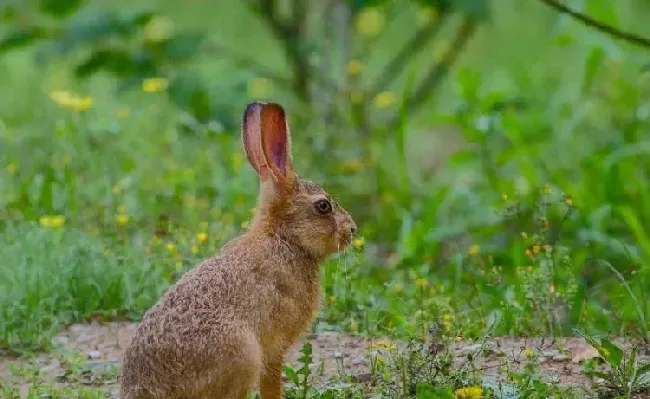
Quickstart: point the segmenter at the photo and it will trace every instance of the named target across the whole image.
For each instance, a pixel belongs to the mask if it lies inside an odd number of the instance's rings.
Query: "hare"
[[[196,398],[243,399],[259,384],[262,399],[277,399],[282,397],[281,371],[285,354],[311,322],[317,311],[320,296],[319,263],[335,252],[348,246],[356,230],[354,220],[332,197],[316,184],[296,176],[292,167],[290,132],[283,109],[279,104],[254,102],[246,107],[242,124],[243,145],[248,161],[260,177],[260,192],[256,214],[249,230],[226,244],[217,255],[184,274],[143,317],[125,353],[121,377],[121,399],[158,398]]]

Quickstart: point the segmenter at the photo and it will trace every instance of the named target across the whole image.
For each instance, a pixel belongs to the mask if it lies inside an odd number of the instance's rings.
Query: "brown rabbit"
[[[121,397],[125,399],[148,398],[201,398],[244,399],[259,381],[262,399],[277,399],[282,397],[281,370],[286,352],[311,322],[317,310],[320,295],[319,262],[349,244],[357,227],[348,213],[318,185],[297,176],[292,169],[290,133],[283,108],[275,103],[250,103],[245,111],[242,128],[243,146],[249,162],[259,176],[261,189],[257,213],[249,231],[226,244],[218,254],[182,276],[144,316],[125,354],[121,377]]]

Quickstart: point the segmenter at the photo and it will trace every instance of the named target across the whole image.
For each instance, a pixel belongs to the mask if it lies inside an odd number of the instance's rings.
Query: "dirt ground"
[[[584,342],[582,338],[565,338],[557,339],[543,338],[527,339],[523,338],[501,337],[484,342],[482,351],[480,343],[461,341],[454,343],[452,349],[457,364],[464,362],[470,354],[475,358],[475,365],[481,369],[485,378],[503,379],[502,365],[507,362],[516,367],[522,364],[531,353],[539,359],[544,377],[563,386],[582,387],[588,390],[593,382],[581,372],[582,361],[597,357],[596,351]],[[42,354],[35,359],[0,358],[0,381],[8,381],[12,384],[19,384],[24,393],[29,389],[30,381],[16,376],[15,369],[16,365],[36,362],[42,373],[55,382],[65,383],[66,379],[61,377],[69,374],[70,364],[63,359],[75,353],[88,370],[105,369],[112,366],[119,367],[123,350],[135,330],[136,324],[124,322],[73,324],[53,340],[57,349],[50,353]],[[352,376],[353,381],[368,381],[370,377],[368,348],[381,341],[334,332],[326,332],[307,336],[305,340],[311,342],[313,349],[315,385],[325,385],[343,375]],[[94,386],[117,399],[117,380],[114,367],[110,378],[99,381],[92,381],[94,373],[88,373],[89,381],[81,381],[83,385]],[[302,344],[298,344],[287,362],[296,364],[299,356]],[[650,347],[640,351],[640,360],[650,360]]]

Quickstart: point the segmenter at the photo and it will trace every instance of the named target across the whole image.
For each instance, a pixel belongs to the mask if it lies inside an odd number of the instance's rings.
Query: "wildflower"
[[[551,245],[547,244],[543,246],[545,247],[544,248],[547,254],[548,254],[552,253],[553,247]]]
[[[528,236],[526,232],[521,232],[521,235],[522,239],[527,240],[528,238]]]
[[[206,241],[208,237],[208,234],[204,232],[201,232],[197,234],[197,240],[202,243]]]
[[[463,338],[461,336],[458,336],[455,338],[455,342],[458,343],[462,342]]]
[[[268,98],[272,94],[274,86],[273,81],[270,79],[262,77],[259,77],[249,81],[247,89],[249,97],[254,98]]]
[[[389,107],[396,102],[396,97],[397,97],[395,93],[388,91],[383,91],[376,96],[374,100],[375,106],[378,108],[385,108]]]
[[[358,329],[358,324],[354,321],[352,321],[349,326],[350,331],[356,332]]]
[[[554,285],[552,284],[550,284],[549,287],[549,291],[550,293],[554,293],[555,291]]]
[[[543,189],[544,193],[547,194],[552,194],[552,190],[549,184],[545,184],[544,188]]]
[[[479,399],[482,397],[483,391],[480,386],[471,386],[473,387],[468,387],[457,389],[455,392],[455,399]]]
[[[199,252],[199,247],[196,245],[192,245],[191,249],[191,253],[194,254],[198,254]]]
[[[425,279],[417,279],[415,283],[416,283],[416,286],[423,288],[427,286],[428,286],[428,281]]]
[[[328,299],[330,304],[332,304],[336,302],[336,297],[334,296],[329,296],[329,298]]]
[[[524,351],[524,353],[525,357],[529,359],[533,358],[534,354],[533,350],[528,348],[527,347]]]
[[[383,28],[385,24],[385,17],[383,13],[378,9],[369,7],[364,10],[358,14],[355,25],[358,32],[363,35],[368,36],[375,36],[380,33]]]
[[[241,228],[245,230],[248,229],[249,225],[249,221],[245,221],[241,223]]]
[[[92,97],[86,96],[85,97],[81,97],[75,98],[72,104],[72,109],[74,109],[80,112],[86,111],[92,107],[94,101]]]
[[[541,249],[542,248],[538,245],[534,245],[532,249],[533,253],[534,254],[536,255],[540,253]]]
[[[564,200],[565,204],[570,207],[574,206],[573,205],[573,201],[572,196],[568,195],[566,195]]]
[[[120,193],[121,191],[121,187],[118,185],[114,185],[111,190],[114,195],[116,195]]]
[[[532,272],[533,271],[533,267],[530,265],[529,264],[526,268],[526,269],[528,272]]]
[[[121,107],[123,108],[118,109],[117,114],[118,115],[116,115],[118,119],[124,119],[130,116],[130,109],[125,107]]]
[[[16,171],[16,165],[12,163],[7,166],[7,169],[10,174],[14,174]]]
[[[526,249],[525,254],[526,257],[528,258],[532,258],[533,256],[532,251],[530,249]]]
[[[62,227],[65,223],[65,217],[61,215],[55,215],[53,216],[44,216],[39,219],[39,224],[44,227],[49,228],[57,228]]]
[[[364,246],[365,242],[366,241],[362,238],[358,238],[354,240],[353,241],[352,243],[355,248],[361,248]]]
[[[382,356],[381,355],[377,355],[375,361],[376,359],[377,363],[384,363],[384,360]]]
[[[443,315],[443,320],[446,321],[450,321],[452,318],[451,314],[448,313]]]
[[[508,195],[506,194],[502,194],[502,199],[505,201],[509,200],[508,199]]]
[[[167,90],[168,86],[168,80],[164,78],[148,78],[143,80],[142,89],[144,92],[151,93],[161,92]]]
[[[471,245],[469,248],[468,253],[471,255],[476,255],[480,254],[480,251],[481,249],[479,245]]]
[[[362,64],[357,60],[351,60],[347,65],[347,70],[348,74],[352,75],[356,75],[360,73],[362,68]]]
[[[174,244],[170,243],[168,243],[166,247],[167,250],[170,254],[175,252],[176,248]]]
[[[116,216],[116,220],[119,225],[122,226],[126,225],[129,221],[129,216],[125,214],[119,214]]]

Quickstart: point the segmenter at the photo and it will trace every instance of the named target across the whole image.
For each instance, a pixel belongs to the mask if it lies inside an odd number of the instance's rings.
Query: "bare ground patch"
[[[25,394],[34,382],[32,374],[21,372],[26,368],[37,369],[41,380],[45,379],[58,386],[83,386],[105,392],[108,397],[117,397],[117,375],[123,351],[136,328],[136,323],[120,322],[100,323],[95,322],[88,324],[76,324],[69,327],[54,339],[56,349],[49,353],[43,353],[31,358],[0,358],[0,385],[18,387]],[[532,355],[538,358],[543,377],[562,386],[584,389],[585,395],[590,391],[593,382],[581,372],[583,360],[597,358],[597,353],[581,338],[574,337],[560,338],[531,338],[499,337],[482,343],[462,341],[451,345],[455,363],[460,364],[472,358],[475,366],[485,378],[505,381],[503,365],[507,363],[514,368],[520,367]],[[366,382],[370,380],[370,357],[368,348],[382,340],[334,332],[324,332],[306,336],[304,340],[310,342],[313,347],[314,384],[321,386],[342,381],[344,376],[353,381]],[[287,361],[296,365],[302,344],[298,344]],[[646,347],[639,352],[640,360],[650,361],[650,349]],[[638,398],[650,398],[642,395]]]

